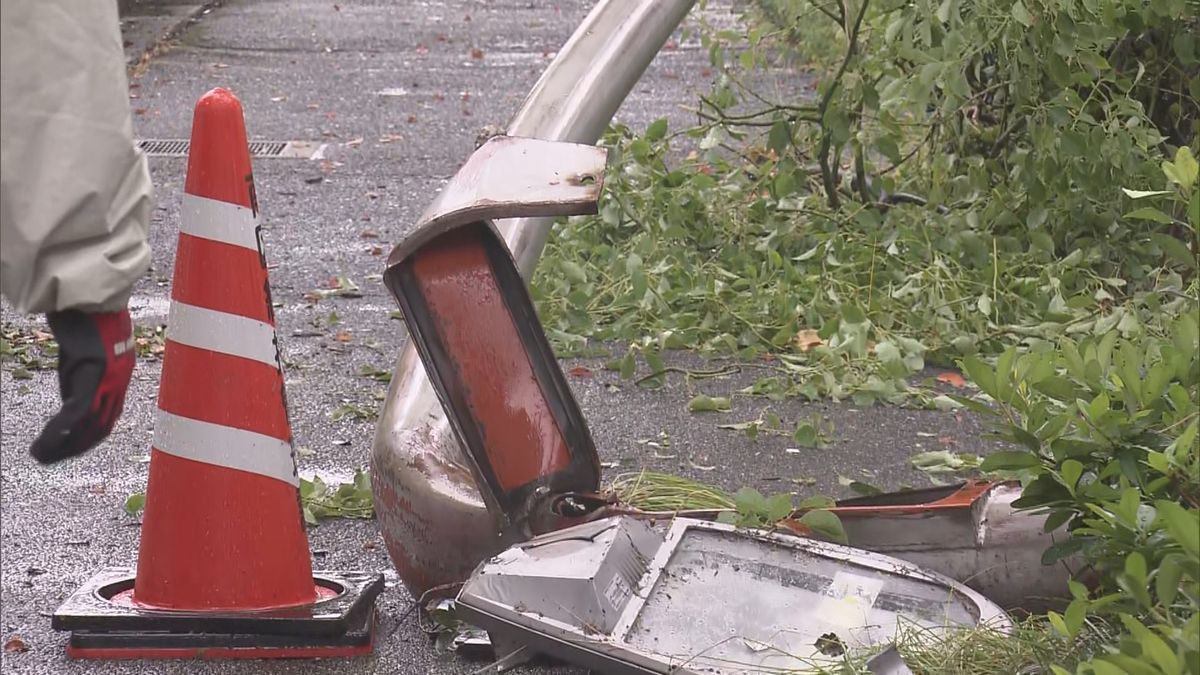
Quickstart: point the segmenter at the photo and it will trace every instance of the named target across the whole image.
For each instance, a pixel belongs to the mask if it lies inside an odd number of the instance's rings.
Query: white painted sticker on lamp
[[[827,589],[816,614],[826,623],[844,626],[859,626],[867,623],[870,612],[883,586],[883,580],[844,572],[838,572]]]
[[[630,587],[624,581],[618,573],[612,578],[605,591],[605,596],[614,608],[621,609],[632,594]]]

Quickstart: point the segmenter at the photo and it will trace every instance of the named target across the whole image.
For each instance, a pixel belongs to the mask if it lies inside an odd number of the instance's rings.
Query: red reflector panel
[[[478,230],[466,230],[446,234],[417,253],[412,267],[459,383],[463,383],[464,398],[481,431],[487,456],[501,488],[508,491],[567,468],[571,458],[562,434],[541,389],[513,319],[505,305]]]

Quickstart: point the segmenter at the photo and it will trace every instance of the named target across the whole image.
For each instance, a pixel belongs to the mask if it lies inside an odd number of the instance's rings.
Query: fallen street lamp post
[[[408,344],[401,355],[378,421],[372,449],[372,479],[376,510],[388,550],[402,582],[417,597],[436,586],[463,581],[478,562],[502,549],[505,544],[495,520],[489,515],[467,458],[427,377],[414,344]],[[594,144],[655,55],[689,12],[695,0],[601,0],[569,39],[527,97],[506,131],[511,136]],[[527,279],[536,265],[554,219],[546,217],[524,217],[519,213],[492,214],[521,275]]]
[[[498,135],[478,149],[437,198],[416,230],[391,252],[383,281],[400,303],[413,343],[418,350],[456,439],[460,439],[473,480],[486,507],[484,514],[500,537],[485,541],[517,542],[559,526],[550,509],[559,494],[594,493],[599,487],[599,460],[586,425],[541,327],[525,284],[489,215],[593,214],[602,184],[607,151],[590,146]],[[387,485],[379,494],[390,496]]]
[[[675,554],[779,559],[758,574],[740,562],[711,568],[757,592],[788,597],[798,611],[785,643],[762,635],[720,657],[793,665],[794,657],[813,658],[805,646],[839,601],[856,598],[833,634],[860,647],[881,647],[895,637],[897,621],[916,621],[927,628],[989,625],[1005,631],[1011,626],[1001,607],[986,597],[995,590],[1005,606],[1021,605],[1033,594],[1062,595],[1066,573],[1040,574],[1040,555],[1054,535],[1041,532],[1044,518],[1012,511],[1013,487],[975,482],[947,489],[846,500],[833,509],[843,519],[854,550],[778,533],[752,533],[693,519],[678,519],[664,538],[644,523],[652,518],[600,494],[600,464],[587,425],[542,330],[526,286],[555,217],[595,212],[604,177],[606,151],[591,146],[653,57],[693,3],[659,0],[607,0],[597,5],[535,87],[505,135],[493,137],[476,150],[389,256],[383,282],[400,304],[410,336],[385,401],[372,448],[373,492],[381,529],[399,577],[415,598],[457,596],[462,610],[499,640],[500,655],[539,650],[590,663],[598,639],[616,656],[600,665],[637,664],[633,672],[669,672],[701,645],[678,627],[671,645],[636,642],[633,630],[654,608],[706,601],[706,590],[691,584],[655,597],[656,584],[694,566],[675,567]],[[638,556],[659,562],[641,571],[628,567],[619,585],[588,590],[575,602],[564,584],[613,551],[611,545],[575,556],[614,528],[639,541]],[[504,557],[530,551],[532,542],[551,543],[570,558],[531,572],[543,589],[562,588],[567,596],[551,598],[515,577],[511,587],[493,585]],[[590,618],[568,626],[583,636],[547,640],[546,610],[525,611],[537,603],[565,603],[569,613],[590,612],[604,593],[603,630]],[[803,557],[824,571],[803,573],[794,561]],[[746,656],[745,650],[790,656]]]
[[[1001,607],[957,581],[897,558],[777,532],[752,532],[698,519],[674,518],[664,536],[649,523],[653,517],[599,496],[600,463],[587,426],[547,340],[515,261],[491,219],[503,215],[541,216],[593,213],[603,185],[606,151],[590,146],[500,135],[489,140],[473,154],[431,205],[415,230],[390,254],[383,281],[400,304],[412,340],[464,458],[463,476],[478,491],[489,546],[508,549],[484,556],[461,588],[456,604],[460,617],[485,629],[506,665],[543,652],[611,673],[777,672],[893,642],[906,624],[935,633],[980,626],[1008,632],[1012,624]],[[916,524],[968,540],[977,529],[977,506],[996,486],[973,484],[963,487],[838,506],[857,537],[888,545],[871,524],[908,525],[915,542],[936,554],[937,542]],[[376,490],[386,505],[403,511],[407,507],[389,485]],[[410,540],[388,541],[402,550]]]

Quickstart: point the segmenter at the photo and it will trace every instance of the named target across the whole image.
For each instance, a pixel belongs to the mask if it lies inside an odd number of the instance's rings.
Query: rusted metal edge
[[[959,509],[969,511],[974,503],[990,491],[997,483],[984,480],[971,480],[949,489],[942,487],[890,493],[840,500],[830,510],[842,517],[860,517],[926,514],[933,512]]]

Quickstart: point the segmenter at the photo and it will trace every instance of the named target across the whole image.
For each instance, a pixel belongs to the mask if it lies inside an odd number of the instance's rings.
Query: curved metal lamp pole
[[[402,581],[415,597],[434,587],[464,580],[477,564],[506,546],[483,501],[463,450],[458,444],[414,346],[410,342],[401,355],[378,422],[372,449],[372,478],[376,511],[388,550]],[[511,136],[594,144],[655,55],[686,16],[695,0],[601,0],[571,37],[531,91],[506,131]],[[534,269],[549,234],[554,218],[519,218],[495,222],[526,281]]]

